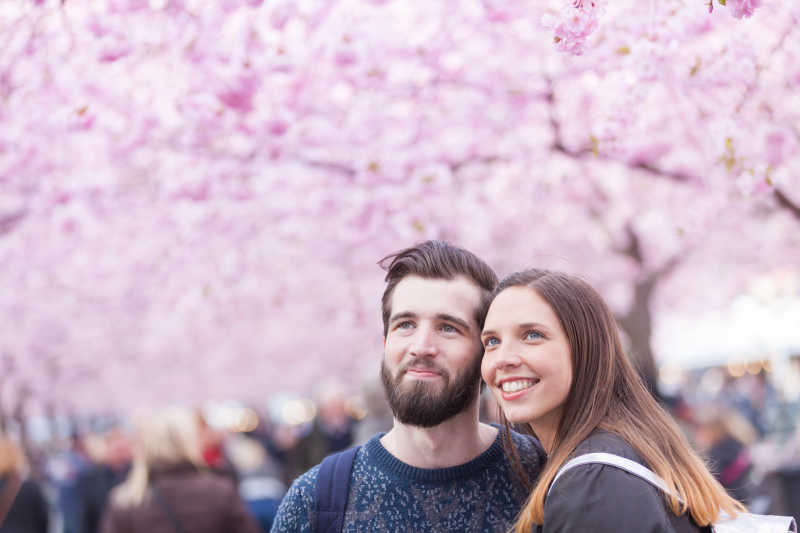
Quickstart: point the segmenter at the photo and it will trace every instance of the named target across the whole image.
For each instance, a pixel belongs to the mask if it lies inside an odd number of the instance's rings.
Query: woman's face
[[[562,408],[571,389],[572,375],[569,344],[559,320],[549,305],[535,290],[525,287],[511,287],[500,292],[490,306],[482,334],[482,341],[485,348],[485,354],[482,361],[482,376],[497,400],[507,419],[513,423],[529,423],[547,448],[551,443],[561,417]]]

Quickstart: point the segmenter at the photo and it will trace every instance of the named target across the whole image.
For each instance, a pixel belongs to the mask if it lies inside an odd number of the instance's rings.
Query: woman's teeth
[[[525,379],[520,379],[522,380],[508,381],[502,383],[501,387],[504,392],[514,392],[528,388],[532,387],[539,380]]]

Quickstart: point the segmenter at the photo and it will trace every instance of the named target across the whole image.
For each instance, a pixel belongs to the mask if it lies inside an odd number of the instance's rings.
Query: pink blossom
[[[258,86],[258,80],[252,76],[240,76],[235,83],[225,89],[217,94],[218,99],[231,108],[241,112],[250,112],[253,108],[253,97]]]
[[[47,405],[97,409],[99,397],[113,406],[234,396],[263,401],[265,391],[312,392],[325,377],[355,378],[374,366],[381,349],[379,257],[427,237],[448,238],[476,252],[503,273],[533,264],[579,272],[603,289],[619,312],[626,313],[636,283],[675,257],[681,262],[653,293],[653,316],[710,311],[709,300],[720,306],[759,274],[800,264],[798,218],[782,204],[800,204],[800,145],[794,131],[800,62],[791,33],[800,20],[798,0],[772,2],[757,24],[704,14],[705,2],[621,0],[596,2],[479,0],[465,2],[400,2],[307,0],[167,0],[43,1],[57,16],[42,17],[31,0],[0,1],[0,288],[0,326],[0,359],[3,405],[27,387]],[[727,0],[731,12],[742,15],[764,1]],[[641,246],[635,260],[628,228],[634,228]],[[675,337],[653,346],[665,357]],[[545,13],[551,15],[546,31],[538,24]]]
[[[554,41],[558,50],[580,56],[584,50],[586,38],[597,29],[599,16],[603,13],[596,0],[572,0],[569,5],[564,8],[560,16],[546,15],[542,20],[543,26],[554,31]]]
[[[727,7],[731,8],[731,13],[734,17],[739,19],[752,16],[755,9],[760,6],[762,0],[727,0]]]

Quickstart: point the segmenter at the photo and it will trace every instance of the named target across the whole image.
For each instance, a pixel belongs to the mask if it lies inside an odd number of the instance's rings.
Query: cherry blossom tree
[[[800,5],[780,0],[622,0],[615,2],[583,0],[446,0],[426,3],[383,0],[108,0],[101,2],[7,0],[0,4],[0,286],[0,405],[8,412],[25,397],[58,409],[115,408],[153,402],[238,397],[259,401],[278,391],[312,393],[323,380],[335,375],[354,388],[376,370],[381,352],[379,306],[383,275],[375,262],[387,253],[426,238],[448,239],[477,252],[501,273],[538,264],[580,273],[603,292],[616,311],[644,374],[654,382],[659,348],[650,341],[661,316],[718,310],[765,272],[797,270],[800,247],[800,46]]]

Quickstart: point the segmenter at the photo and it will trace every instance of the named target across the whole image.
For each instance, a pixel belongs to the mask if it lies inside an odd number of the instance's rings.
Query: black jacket
[[[78,501],[78,533],[98,533],[100,529],[100,520],[106,505],[106,500],[113,487],[124,481],[128,469],[116,470],[105,464],[97,464],[90,467],[78,477],[76,484],[76,490]]]
[[[544,526],[534,526],[533,533],[577,533],[581,532],[606,533],[634,532],[639,533],[711,533],[711,528],[697,526],[688,515],[677,517],[670,511],[663,493],[643,479],[618,468],[601,464],[586,464],[571,469],[563,474],[553,486],[545,502]],[[596,431],[576,448],[573,457],[593,452],[612,453],[645,464],[636,452],[620,437],[609,432]]]
[[[5,520],[0,527],[0,533],[47,533],[48,527],[48,508],[45,498],[37,485],[28,479],[22,483]],[[0,493],[4,490],[7,479],[3,478],[0,481]]]

